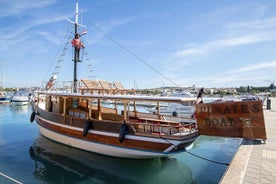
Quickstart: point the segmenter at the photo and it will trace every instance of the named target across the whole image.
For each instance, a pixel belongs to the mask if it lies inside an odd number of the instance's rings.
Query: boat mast
[[[74,71],[73,86],[73,92],[76,93],[77,93],[77,62],[79,62],[79,51],[75,46],[74,51]],[[76,7],[75,22],[75,34],[74,36],[76,37],[78,33],[78,2],[76,2]]]
[[[74,64],[74,70],[73,87],[73,92],[76,93],[77,93],[77,62],[80,62],[80,49],[82,48],[74,46],[74,56],[73,60]],[[78,34],[78,29],[79,25],[81,27],[87,27],[81,24],[79,24],[78,19],[78,14],[79,16],[78,9],[78,3],[76,0],[76,7],[75,18],[75,22],[74,22],[69,19],[67,19],[69,22],[74,24],[75,31],[74,34],[74,39],[76,39],[78,35],[79,38],[80,36],[80,34]],[[81,41],[80,44],[82,44]]]

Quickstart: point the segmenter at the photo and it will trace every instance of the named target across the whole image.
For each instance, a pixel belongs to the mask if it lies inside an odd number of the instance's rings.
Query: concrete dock
[[[259,140],[244,140],[238,150],[225,173],[220,182],[222,184],[276,184],[276,98],[271,100],[271,109],[264,109],[264,113],[265,123],[266,129],[267,139],[265,143]]]

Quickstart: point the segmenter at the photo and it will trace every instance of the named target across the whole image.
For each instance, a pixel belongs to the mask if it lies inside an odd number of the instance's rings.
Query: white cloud
[[[40,1],[34,0],[23,1],[21,0],[1,0],[0,5],[1,7],[0,18],[2,17],[18,15],[16,16],[22,16],[22,14],[28,14],[30,9],[34,9],[46,7],[52,5],[56,3],[56,0],[38,0]]]
[[[242,45],[267,41],[271,41],[276,40],[276,37],[270,33],[269,35],[268,32],[262,32],[260,33],[240,36],[224,39],[222,39],[206,43],[192,48],[184,49],[180,51],[176,51],[173,55],[175,57],[180,57],[191,56],[201,54],[207,54],[217,50],[223,49],[227,47],[241,46]],[[274,35],[276,32],[276,30],[274,34],[273,32]]]
[[[225,26],[231,34],[236,35],[238,34],[243,35],[248,35],[252,34],[261,36],[266,38],[273,37],[274,37],[275,33],[276,25],[276,17],[269,17],[271,18],[262,19],[258,19],[245,22],[229,23],[228,22]]]
[[[267,68],[272,68],[272,67],[276,68],[276,61],[271,61],[273,62],[259,63],[251,65],[236,69],[237,70],[233,70],[226,73],[230,74],[234,74],[239,73],[252,71],[259,70]]]
[[[191,48],[180,51],[178,51],[173,55],[176,57],[180,57],[192,55],[198,54],[202,54],[206,52],[208,49],[207,47],[203,46],[202,47],[196,48]]]
[[[215,41],[208,41],[209,37],[205,37],[205,42],[197,44],[193,43],[194,47],[187,47],[183,49],[176,51],[172,56],[179,57],[184,57],[197,55],[210,54],[215,51],[229,47],[239,46],[247,44],[263,42],[268,41],[276,41],[276,17],[260,18],[260,16],[252,17],[246,21],[234,22],[225,22],[221,25],[224,27],[219,30],[220,39],[218,36],[216,40],[213,38],[211,39]],[[267,10],[270,6],[276,2],[276,1],[272,1],[272,2],[265,5],[261,5],[257,6],[258,9],[262,9],[261,14]],[[231,11],[221,10],[219,14],[226,12],[234,14],[236,9],[230,8]],[[259,15],[259,10],[252,11],[251,12],[253,15],[254,13]]]
[[[137,19],[134,17],[126,17],[124,18],[113,18],[107,21],[102,22],[95,24],[89,24],[87,28],[91,30],[91,33],[93,30],[97,30],[97,31],[93,37],[93,42],[97,42],[97,41],[101,40],[102,43],[102,38],[107,37],[112,38],[110,37],[109,37],[109,33],[116,28],[124,25]]]

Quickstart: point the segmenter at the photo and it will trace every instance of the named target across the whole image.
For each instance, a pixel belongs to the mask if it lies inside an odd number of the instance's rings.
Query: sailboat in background
[[[9,93],[4,90],[3,83],[3,71],[2,60],[1,63],[1,78],[0,83],[1,81],[0,88],[0,104],[6,104],[10,103],[10,99],[11,97]]]

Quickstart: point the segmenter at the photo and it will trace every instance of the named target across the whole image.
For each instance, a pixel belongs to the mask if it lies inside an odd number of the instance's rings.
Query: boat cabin
[[[119,127],[122,123],[127,123],[131,124],[131,132],[138,134],[139,133],[170,135],[176,135],[189,130],[196,129],[196,125],[195,120],[192,115],[182,114],[178,111],[176,116],[173,112],[169,115],[162,113],[162,109],[172,103],[174,104],[178,103],[183,105],[183,102],[189,102],[191,106],[196,99],[190,99],[171,97],[156,97],[146,96],[124,95],[110,95],[102,92],[103,88],[96,92],[101,94],[85,94],[52,93],[44,92],[38,93],[39,96],[38,101],[39,107],[46,110],[49,114],[55,114],[64,118],[59,118],[63,124],[72,125],[78,120],[78,122],[82,121],[82,123],[78,123],[77,127],[83,127],[86,121],[91,120],[117,123]],[[96,89],[89,89],[94,93],[95,93]],[[156,111],[151,111],[146,109],[153,109]]]

